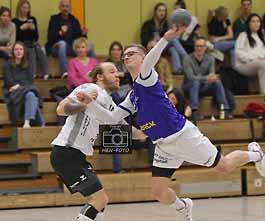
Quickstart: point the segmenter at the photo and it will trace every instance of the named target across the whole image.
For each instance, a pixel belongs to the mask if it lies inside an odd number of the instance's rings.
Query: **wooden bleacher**
[[[236,116],[241,116],[243,115],[243,111],[247,105],[247,104],[251,102],[262,103],[264,99],[265,98],[261,95],[251,95],[247,96],[235,96],[236,106],[236,107],[233,113]],[[45,122],[48,123],[57,123],[56,109],[57,105],[56,102],[47,101],[49,102],[43,102],[43,107],[42,111],[44,115]],[[212,100],[214,100],[210,97],[206,97],[201,100],[200,105],[200,111],[205,117],[209,117],[212,115],[218,116],[219,115],[218,111],[215,107]],[[5,104],[4,103],[0,103],[0,125],[6,125],[11,123],[9,120],[7,108]]]
[[[87,199],[78,194],[71,195],[55,174],[50,163],[51,142],[58,133],[61,127],[57,126],[56,107],[56,103],[51,101],[49,90],[54,87],[66,85],[66,80],[60,80],[58,62],[55,58],[49,58],[49,64],[52,78],[48,80],[35,79],[35,84],[39,89],[44,100],[43,115],[49,126],[44,127],[20,128],[10,123],[5,103],[0,103],[0,209],[9,208],[20,208],[33,207],[78,205],[86,203]],[[228,175],[219,174],[206,168],[185,164],[181,169],[177,170],[173,176],[171,185],[179,196],[198,198],[224,196],[257,195],[265,194],[265,179],[261,178],[252,163],[243,167]],[[96,148],[94,157],[88,157],[99,177],[110,198],[110,202],[130,202],[154,200],[150,193],[150,181],[151,175],[148,162],[148,154],[146,149],[136,150],[130,155],[122,155],[122,168],[127,172],[119,174],[112,174],[112,155],[101,155]],[[249,120],[243,118],[243,111],[247,104],[251,102],[263,103],[265,97],[257,94],[257,80],[250,81],[250,90],[253,95],[235,97],[236,107],[234,114],[236,118],[232,120],[219,120],[213,121],[207,120],[199,121],[197,124],[201,131],[215,143],[223,155],[237,149],[246,150],[248,142],[252,139]],[[209,119],[212,114],[218,117],[218,112],[212,103],[212,98],[206,97],[200,101],[200,112]],[[255,139],[262,140],[263,134],[262,121],[253,120]],[[174,76],[175,86],[181,87],[183,80],[183,76]],[[1,70],[2,61],[0,59],[0,79],[3,76]],[[0,100],[4,99],[1,89],[0,91]],[[4,82],[0,80],[0,87]],[[7,142],[2,145],[1,140]],[[265,149],[265,142],[261,146]]]

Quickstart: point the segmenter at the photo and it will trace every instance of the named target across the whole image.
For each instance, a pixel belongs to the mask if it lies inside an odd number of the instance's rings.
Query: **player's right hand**
[[[76,95],[77,99],[80,103],[87,104],[91,103],[92,101],[96,99],[98,94],[97,95],[97,91],[93,91],[89,94],[87,94],[83,92],[78,92]]]

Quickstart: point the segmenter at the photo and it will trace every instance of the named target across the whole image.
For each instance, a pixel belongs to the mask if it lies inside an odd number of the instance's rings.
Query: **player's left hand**
[[[173,39],[178,37],[179,35],[177,26],[174,24],[173,24],[171,28],[172,29],[170,29],[164,34],[163,38],[168,41],[172,40]]]

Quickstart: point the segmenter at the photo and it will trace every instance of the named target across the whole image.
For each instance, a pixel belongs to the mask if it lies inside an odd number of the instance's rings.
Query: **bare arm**
[[[169,41],[177,37],[178,35],[178,31],[176,27],[173,27],[173,29],[171,29],[164,34],[163,38],[160,39],[153,49],[151,49],[149,53],[145,56],[143,63],[141,66],[140,73],[141,71],[141,77],[144,78],[148,77],[152,68],[155,66],[159,59],[163,51],[167,45]]]

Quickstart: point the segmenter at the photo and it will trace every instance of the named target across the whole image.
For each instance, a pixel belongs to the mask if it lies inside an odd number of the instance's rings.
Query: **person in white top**
[[[262,30],[262,26],[261,17],[254,13],[250,14],[246,22],[246,26],[247,28],[246,32],[241,33],[236,41],[235,51],[236,55],[236,60],[235,67],[238,72],[243,75],[248,76],[253,76],[258,75],[260,89],[260,93],[264,95],[265,93],[265,37]]]
[[[81,102],[85,94],[88,94],[95,99],[100,106],[111,111],[113,110],[115,105],[112,100],[110,93],[119,88],[119,75],[115,65],[109,62],[104,62],[97,66],[92,73],[93,80],[97,84],[87,83],[78,87],[66,98],[60,103],[57,109],[57,115],[67,115],[68,117],[65,124],[59,134],[52,142],[53,147],[51,155],[51,162],[54,169],[71,193],[80,192],[83,196],[88,197],[88,203],[82,209],[77,219],[79,221],[84,221],[101,220],[103,211],[108,202],[108,197],[90,163],[86,161],[86,155],[93,155],[93,144],[99,132],[99,124],[105,123],[100,119],[95,117],[92,112],[88,110],[86,105]]]

